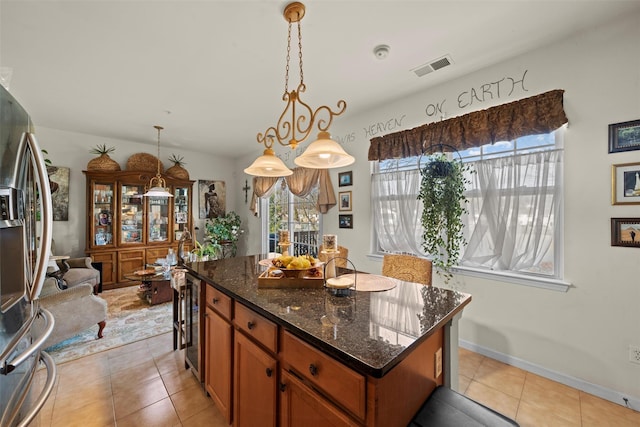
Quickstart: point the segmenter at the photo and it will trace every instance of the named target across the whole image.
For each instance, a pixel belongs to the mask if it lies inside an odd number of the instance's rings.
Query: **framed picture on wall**
[[[351,211],[352,209],[351,196],[352,198],[352,191],[347,191],[343,192],[339,192],[339,210],[342,211]]]
[[[347,171],[349,172],[343,172],[338,174],[338,178],[339,184],[340,187],[347,186],[351,186],[353,183],[353,178],[352,171]]]
[[[339,228],[345,228],[352,229],[353,227],[353,215],[349,214],[340,214],[339,217]]]
[[[640,247],[640,218],[611,218],[611,246]]]
[[[621,152],[625,151],[640,150],[640,120],[633,120],[609,125],[609,153]]]
[[[612,205],[619,205],[626,204],[630,205],[635,204],[640,204],[640,163],[627,163],[623,164],[616,164],[612,165]]]
[[[226,192],[225,181],[203,180],[199,180],[198,183],[199,209],[199,219],[211,219],[223,216],[225,215]]]

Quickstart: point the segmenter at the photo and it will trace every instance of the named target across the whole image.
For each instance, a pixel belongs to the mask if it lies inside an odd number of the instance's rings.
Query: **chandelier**
[[[151,179],[148,185],[144,187],[145,192],[142,196],[149,197],[173,197],[173,195],[169,192],[164,179],[161,175],[160,170],[160,132],[164,128],[155,124],[154,128],[157,129],[158,134],[157,143],[157,172],[156,176]]]
[[[294,149],[302,142],[306,140],[316,125],[319,132],[317,140],[310,144],[303,154],[294,159],[295,165],[317,169],[335,168],[349,165],[355,162],[354,157],[349,155],[338,143],[331,139],[328,131],[334,117],[342,114],[346,108],[346,103],[343,99],[337,102],[337,112],[324,105],[314,110],[300,98],[301,93],[305,93],[306,88],[303,71],[301,21],[305,14],[305,6],[299,2],[293,2],[286,6],[283,14],[288,23],[287,51],[284,94],[282,98],[286,103],[285,109],[281,114],[276,125],[269,127],[265,132],[257,134],[257,141],[265,146],[264,153],[252,165],[245,169],[245,173],[258,176],[269,176],[273,177],[290,175],[294,173],[276,156],[272,147],[276,141],[283,146],[288,146]],[[291,35],[293,22],[297,24],[299,73],[299,83],[296,89],[289,91],[289,77],[291,46]]]

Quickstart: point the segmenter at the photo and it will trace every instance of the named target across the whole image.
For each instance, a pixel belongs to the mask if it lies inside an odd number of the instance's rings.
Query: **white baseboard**
[[[459,346],[466,349],[524,370],[571,387],[612,402],[632,409],[636,411],[640,411],[640,398],[626,395],[620,392],[613,390],[594,384],[536,365],[524,360],[507,355],[465,340],[459,340]]]

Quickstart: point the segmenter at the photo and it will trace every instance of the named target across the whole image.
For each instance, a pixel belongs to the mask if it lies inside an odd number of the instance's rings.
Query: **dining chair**
[[[432,284],[432,262],[427,259],[405,254],[385,254],[383,258],[382,273],[383,276],[391,277],[402,280],[418,283],[429,286]]]
[[[348,249],[346,247],[338,245],[338,254],[334,262],[336,267],[347,268]],[[318,259],[323,262],[327,262],[327,255],[323,253],[323,245],[320,245],[318,255]]]

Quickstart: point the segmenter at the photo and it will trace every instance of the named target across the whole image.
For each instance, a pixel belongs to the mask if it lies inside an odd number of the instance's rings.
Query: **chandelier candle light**
[[[166,181],[162,177],[160,171],[160,133],[163,127],[156,125],[153,127],[157,130],[158,134],[157,147],[157,162],[157,172],[156,176],[152,178],[147,186],[145,186],[145,193],[142,195],[145,197],[174,197],[168,190],[166,185]]]
[[[355,158],[347,153],[337,142],[331,139],[328,131],[334,117],[342,114],[346,108],[346,101],[340,100],[337,104],[337,111],[333,111],[329,107],[324,105],[319,107],[314,111],[310,106],[300,99],[300,94],[306,91],[303,75],[301,21],[305,14],[305,5],[299,2],[293,2],[286,6],[283,14],[288,23],[287,53],[286,62],[285,87],[282,99],[287,103],[275,126],[271,126],[263,133],[258,133],[257,141],[265,146],[264,154],[243,171],[251,175],[272,177],[287,176],[293,173],[275,154],[273,147],[275,141],[284,146],[288,146],[294,149],[309,136],[316,124],[319,131],[317,140],[310,144],[303,154],[293,160],[296,165],[308,168],[319,169],[326,169],[347,166],[355,162]],[[289,91],[289,69],[291,45],[291,31],[293,23],[297,23],[298,41],[299,74],[300,80],[297,89]],[[302,112],[297,115],[298,110]]]
[[[289,256],[288,249],[291,245],[291,243],[289,237],[289,231],[287,230],[281,230],[279,233],[279,245],[281,248],[283,257],[284,256]]]

